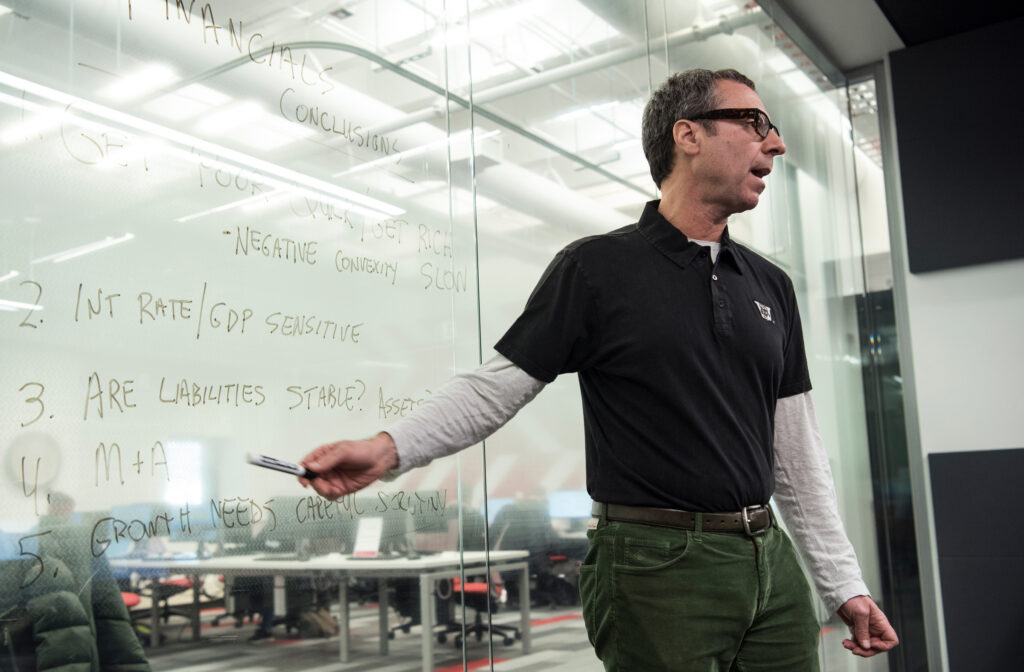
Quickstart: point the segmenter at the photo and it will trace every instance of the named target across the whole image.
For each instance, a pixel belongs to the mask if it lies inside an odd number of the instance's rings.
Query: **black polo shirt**
[[[639,222],[609,233],[575,241],[560,252],[545,271],[522,314],[494,347],[533,377],[550,383],[559,373],[578,372],[584,411],[588,492],[596,501],[709,512],[736,511],[743,506],[766,503],[773,492],[773,423],[777,399],[811,390],[797,305],[791,280],[781,269],[723,234],[717,262],[712,264],[708,248],[692,242],[657,211],[660,200],[648,203]]]

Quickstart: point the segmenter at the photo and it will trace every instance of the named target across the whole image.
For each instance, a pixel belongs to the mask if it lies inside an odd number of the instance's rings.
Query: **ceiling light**
[[[195,101],[214,107],[222,105],[231,100],[231,97],[221,92],[207,86],[199,84],[192,84],[180,89],[177,93],[180,95]]]
[[[18,276],[20,272],[13,270],[8,273],[0,277],[0,282],[4,282],[8,280]]]
[[[174,121],[180,121],[194,117],[207,110],[209,106],[183,97],[177,94],[168,94],[147,103],[143,108],[148,112],[160,117]]]
[[[260,193],[242,199],[184,216],[176,219],[176,222],[181,223],[187,222],[207,215],[214,214],[250,204],[265,199],[269,200],[277,194],[282,193],[274,191],[268,194]]]
[[[1,93],[0,94],[0,103],[6,103],[25,112],[37,112],[37,115],[26,120],[15,124],[0,133],[0,142],[7,144],[13,144],[28,140],[33,136],[58,127],[60,122],[60,112],[31,101]]]
[[[619,104],[619,101],[609,101],[604,103],[576,108],[562,113],[553,118],[552,121],[557,122],[562,122],[571,120],[589,114],[595,114],[615,106]]]
[[[0,16],[3,16],[9,13],[11,13],[14,11],[12,9],[4,5],[0,4]]]
[[[127,233],[118,238],[106,237],[102,240],[91,243],[67,250],[42,257],[31,262],[33,264],[42,263],[48,261],[55,263],[61,263],[70,259],[74,258],[115,245],[128,241],[134,238],[133,234]]]
[[[427,152],[432,149],[446,144],[456,147],[470,135],[472,129],[466,129],[453,134],[404,151],[399,153],[399,162]],[[394,157],[387,156],[359,164],[351,168],[335,173],[331,177],[338,177],[366,171],[377,167],[381,165],[395,163]],[[501,133],[497,129],[483,133],[478,132],[473,137],[475,144]]]
[[[102,90],[101,95],[118,100],[127,100],[137,98],[170,84],[178,79],[172,69],[166,65],[155,64],[147,67],[131,75],[122,77],[116,82]]]
[[[35,304],[32,304],[9,300],[0,299],[0,310],[8,311],[27,310],[35,311],[36,310],[42,310],[43,306]]]
[[[0,134],[0,141],[4,144],[14,144],[29,140],[36,136],[60,127],[61,116],[60,112],[48,111],[30,118],[24,122],[9,127]]]
[[[245,102],[226,108],[205,119],[199,126],[200,130],[207,133],[224,134],[246,145],[261,149],[274,149],[310,135],[314,132],[308,127],[290,122],[267,113],[260,105],[254,102]]]
[[[213,108],[218,107],[230,101],[231,97],[204,85],[192,84],[172,93],[167,94],[149,102],[145,106],[146,110],[163,118],[178,121],[184,120],[198,115]]]
[[[804,72],[798,70],[781,75],[781,78],[796,95],[802,96],[820,92],[819,88],[815,84]]]
[[[764,60],[765,62],[774,73],[780,73],[790,71],[796,67],[795,63],[784,53],[778,53]]]
[[[223,131],[256,121],[265,113],[258,103],[252,102],[245,102],[230,107],[216,113],[205,119],[199,126],[199,130],[209,133],[215,133]]]
[[[0,83],[62,104],[74,104],[79,112],[100,117],[132,131],[154,136],[168,142],[167,152],[194,161],[197,154],[204,157],[204,162],[211,165],[229,165],[233,171],[243,167],[260,173],[267,185],[291,190],[299,194],[307,194],[314,200],[328,200],[358,212],[370,213],[374,216],[403,214],[406,210],[375,198],[235,150],[122,112],[118,110],[100,105],[13,75],[0,70]]]
[[[701,4],[708,10],[712,12],[719,13],[726,9],[735,10],[737,9],[736,3],[729,0],[701,0]]]

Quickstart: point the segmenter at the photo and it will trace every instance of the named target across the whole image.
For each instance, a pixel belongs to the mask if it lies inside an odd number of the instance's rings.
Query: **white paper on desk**
[[[354,557],[370,558],[378,556],[383,526],[383,518],[379,517],[363,518],[359,520],[353,553]]]

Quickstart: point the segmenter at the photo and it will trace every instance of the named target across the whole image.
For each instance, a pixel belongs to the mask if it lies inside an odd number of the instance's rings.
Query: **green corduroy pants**
[[[608,672],[818,672],[819,627],[809,585],[799,565],[791,539],[775,525],[756,538],[737,533],[691,531],[599,519],[588,532],[590,546],[579,577],[585,623],[591,643]]]

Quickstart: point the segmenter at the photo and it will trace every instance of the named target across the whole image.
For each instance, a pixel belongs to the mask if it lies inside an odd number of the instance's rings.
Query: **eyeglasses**
[[[778,127],[773,124],[765,112],[756,108],[731,108],[714,110],[689,118],[693,120],[747,119],[751,121],[754,129],[761,139],[765,139],[773,129],[781,139],[781,133]]]

